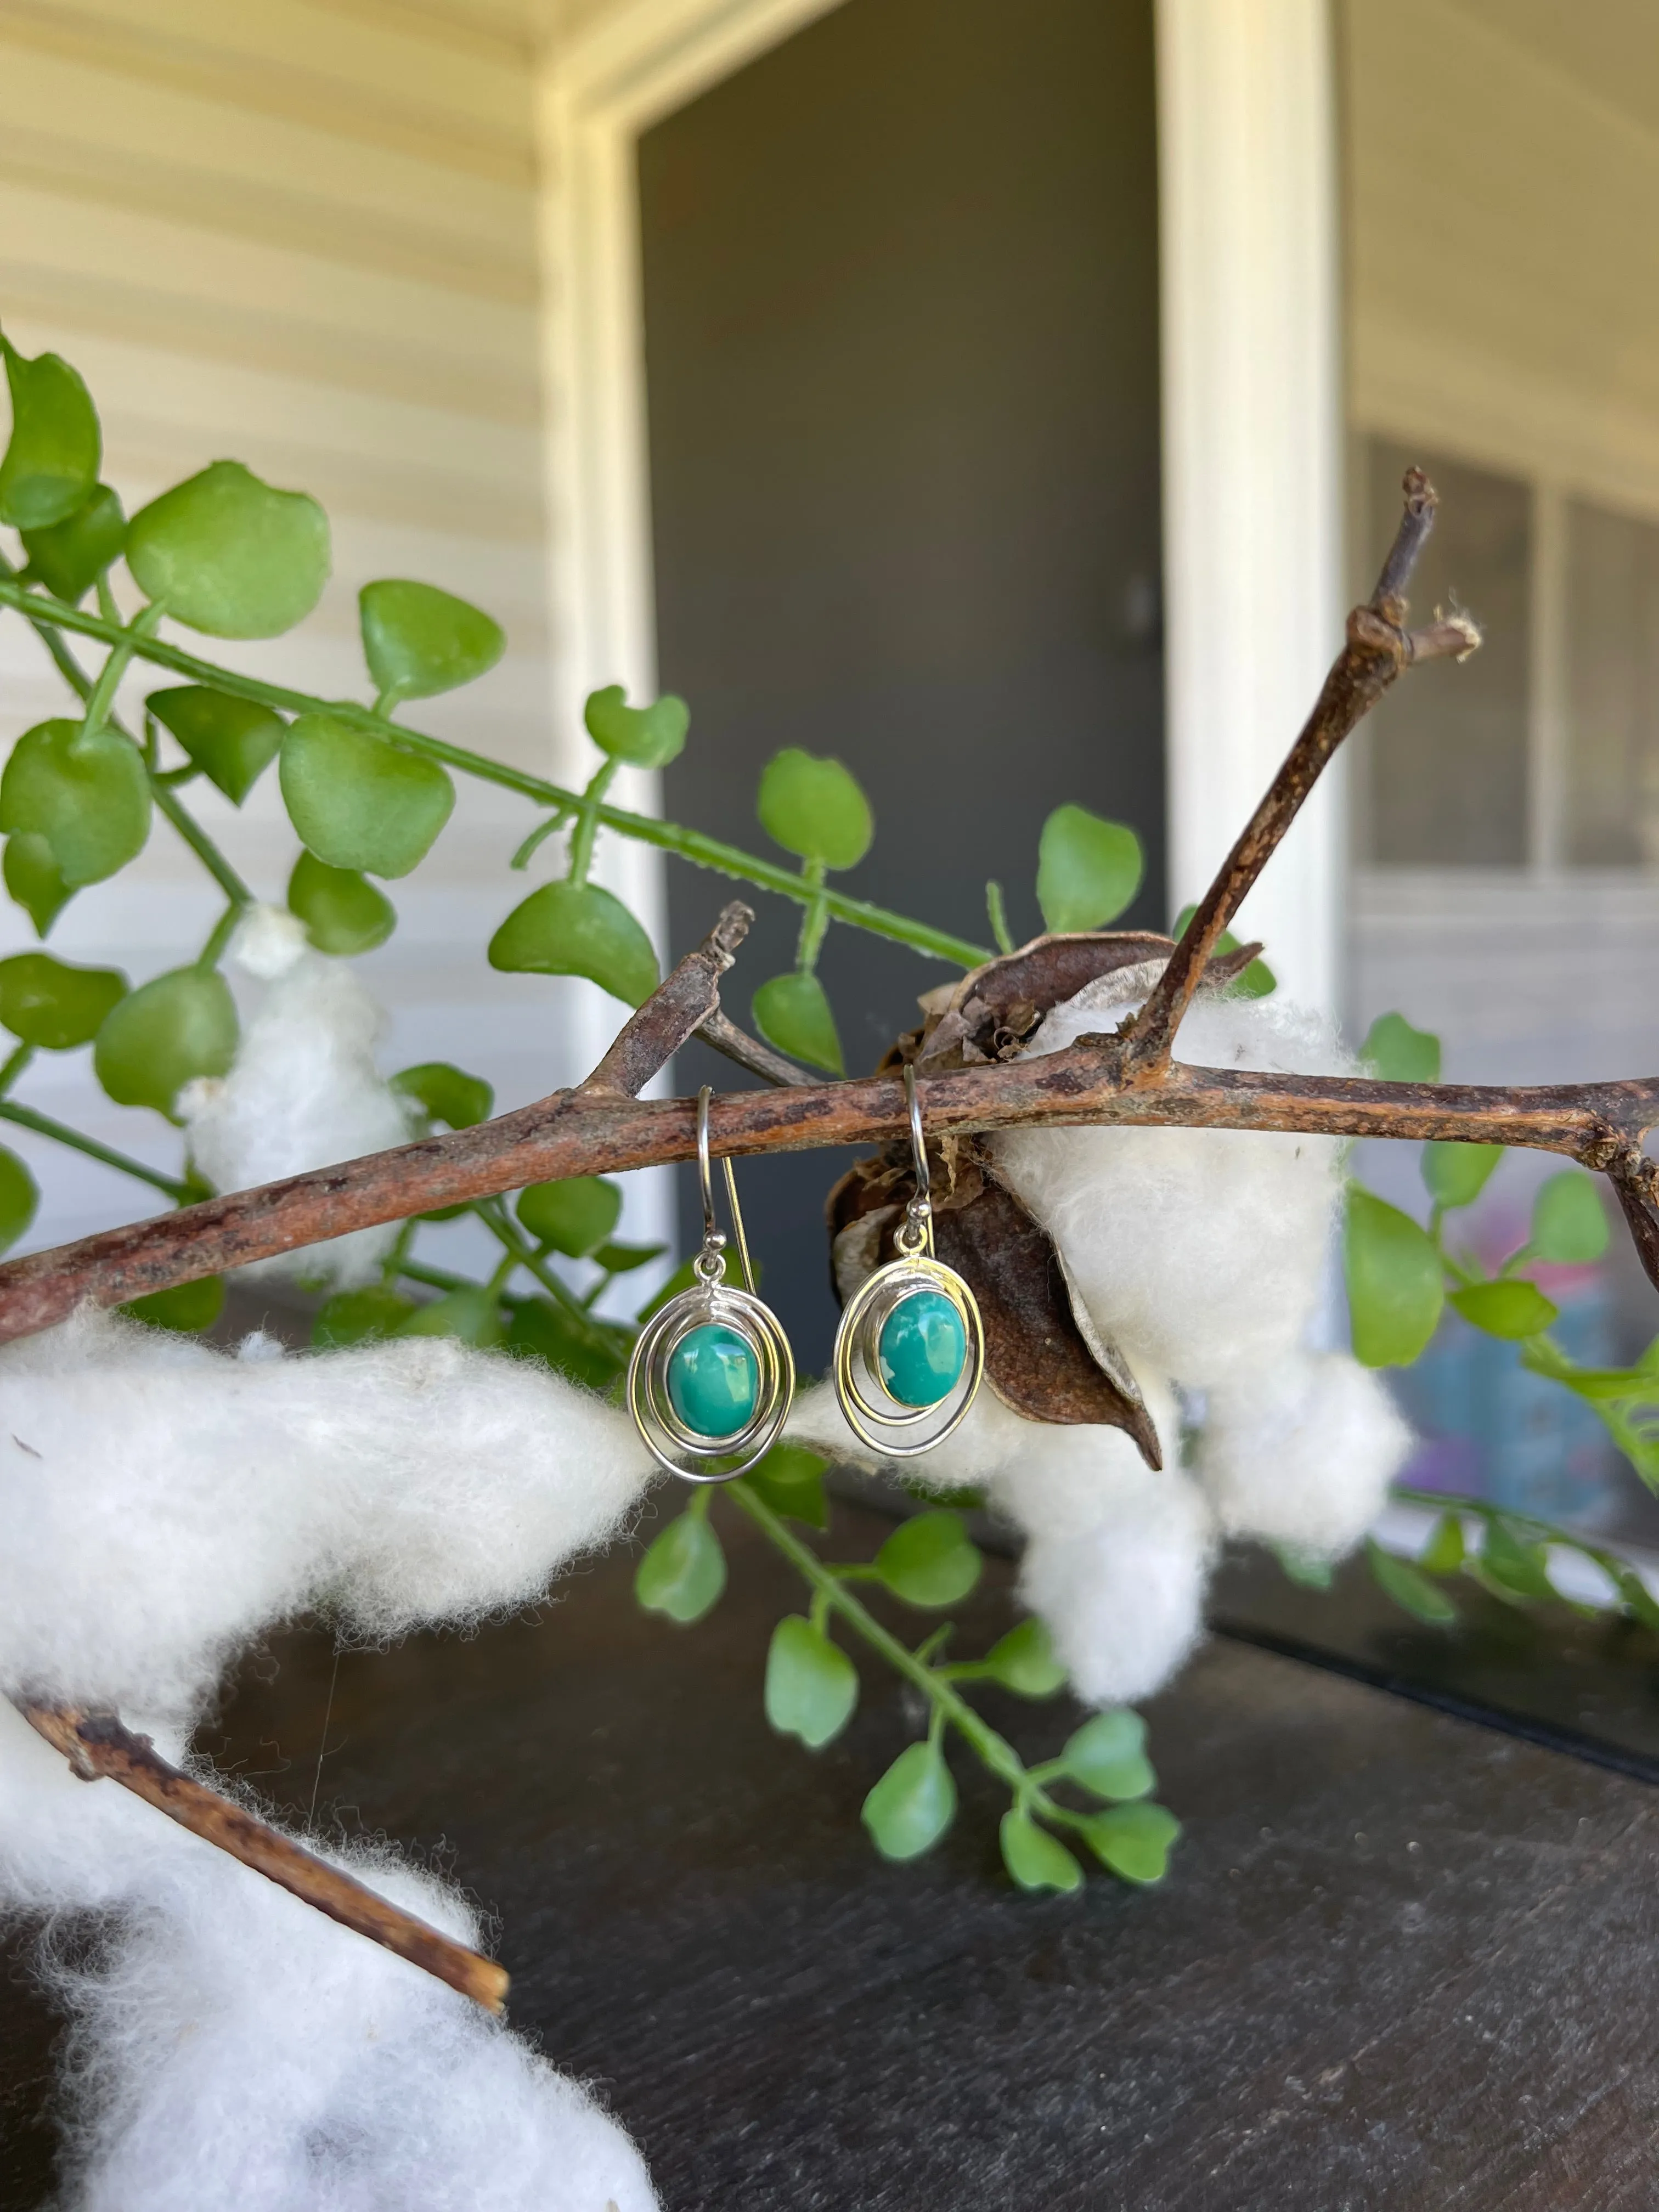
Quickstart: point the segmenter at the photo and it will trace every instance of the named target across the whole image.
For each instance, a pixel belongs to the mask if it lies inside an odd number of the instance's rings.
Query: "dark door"
[[[1134,921],[1164,922],[1155,134],[1151,0],[852,0],[647,133],[638,151],[660,677],[692,703],[691,742],[667,775],[667,812],[738,842],[764,842],[753,812],[758,771],[786,744],[841,757],[865,784],[877,814],[875,848],[842,887],[987,945],[986,879],[1003,881],[1017,939],[1041,927],[1032,890],[1039,827],[1054,805],[1073,799],[1135,825],[1152,860]],[[808,1372],[824,1366],[835,1316],[825,1264],[821,1200],[841,1162],[816,1153],[749,1165],[742,1179],[769,1291]],[[949,970],[902,947],[833,927],[820,970],[836,1007],[850,1073],[867,1070]],[[761,921],[729,988],[728,1011],[745,1025],[755,985],[793,965],[798,910],[763,898]],[[723,894],[719,880],[675,865],[670,908],[677,950],[704,933]],[[747,1080],[698,1047],[680,1061],[682,1087]]]

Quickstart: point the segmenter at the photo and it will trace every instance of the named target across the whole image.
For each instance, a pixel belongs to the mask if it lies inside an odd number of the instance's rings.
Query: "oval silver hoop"
[[[842,1413],[861,1442],[884,1458],[908,1458],[933,1449],[951,1434],[966,1417],[982,1380],[984,1364],[983,1328],[976,1302],[966,1281],[927,1250],[902,1251],[899,1257],[868,1277],[843,1310],[835,1346],[833,1376]],[[947,1298],[962,1322],[965,1354],[958,1379],[939,1401],[917,1407],[892,1393],[883,1378],[880,1346],[883,1331],[895,1310],[908,1299],[927,1291]]]
[[[696,1283],[671,1300],[646,1324],[634,1346],[625,1383],[629,1409],[641,1437],[660,1466],[684,1480],[698,1484],[728,1481],[752,1468],[779,1438],[793,1399],[794,1370],[792,1351],[780,1322],[753,1291],[753,1275],[731,1160],[722,1164],[745,1288],[739,1289],[724,1281],[726,1239],[716,1226],[708,1133],[709,1086],[704,1085],[697,1100],[697,1151],[705,1226],[704,1243],[695,1264]],[[730,1331],[739,1339],[754,1363],[754,1401],[738,1425],[727,1432],[712,1432],[692,1426],[675,1402],[673,1364],[676,1355],[696,1332],[711,1328]]]

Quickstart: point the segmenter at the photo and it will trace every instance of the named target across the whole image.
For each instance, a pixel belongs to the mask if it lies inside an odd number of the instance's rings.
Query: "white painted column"
[[[1340,312],[1332,39],[1326,0],[1157,0],[1160,196],[1170,882],[1172,911],[1201,895],[1304,720],[1341,636]],[[1338,763],[1300,816],[1242,910],[1240,934],[1260,937],[1290,996],[1335,1012],[1340,993],[1344,839]]]

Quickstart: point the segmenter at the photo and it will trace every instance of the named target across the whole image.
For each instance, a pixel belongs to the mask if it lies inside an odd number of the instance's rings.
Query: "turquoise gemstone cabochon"
[[[879,1331],[878,1354],[881,1381],[891,1397],[913,1409],[934,1406],[950,1394],[962,1376],[967,1355],[967,1337],[963,1318],[953,1302],[939,1291],[923,1289],[905,1297],[890,1313]]]
[[[677,1416],[690,1431],[708,1439],[736,1435],[746,1426],[755,1413],[759,1387],[758,1364],[753,1349],[741,1334],[725,1324],[710,1323],[691,1329],[676,1346],[668,1360],[666,1377],[669,1399]]]

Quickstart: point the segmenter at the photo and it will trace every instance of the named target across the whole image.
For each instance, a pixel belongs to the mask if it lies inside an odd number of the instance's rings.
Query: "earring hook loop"
[[[914,1066],[906,1062],[902,1073],[913,1149],[916,1199],[924,1205],[930,1200],[931,1185],[921,1114],[917,1096]]]
[[[703,1215],[705,1254],[718,1254],[726,1240],[718,1230],[713,1186],[711,1143],[708,1126],[712,1085],[702,1085],[697,1097],[696,1137],[697,1158]],[[744,1285],[753,1294],[755,1279],[738,1192],[732,1160],[723,1155],[721,1164]]]

